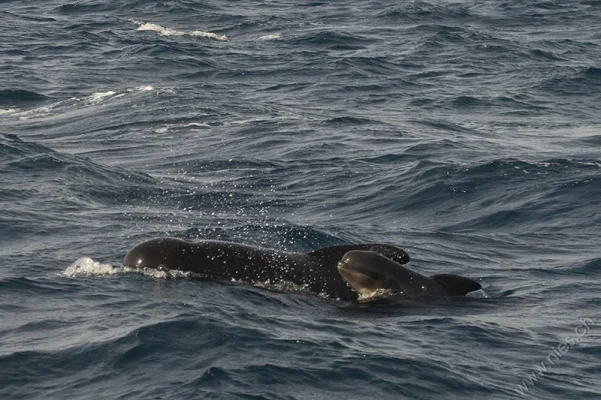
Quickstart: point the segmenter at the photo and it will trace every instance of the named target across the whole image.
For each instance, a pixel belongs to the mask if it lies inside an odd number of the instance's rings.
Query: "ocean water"
[[[5,399],[431,399],[456,398],[601,399],[601,285],[601,1],[432,0],[399,2],[285,1],[47,1],[0,1],[0,398]],[[135,272],[120,265],[127,250],[145,239],[168,235],[189,240],[218,239],[301,252],[342,243],[383,242],[406,248],[412,259],[410,267],[424,274],[455,273],[478,279],[484,289],[466,298],[367,306],[326,299],[311,293],[274,286],[204,281]]]

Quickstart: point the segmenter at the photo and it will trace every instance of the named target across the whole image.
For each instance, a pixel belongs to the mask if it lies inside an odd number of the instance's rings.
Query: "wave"
[[[366,48],[368,44],[373,43],[375,39],[356,34],[327,30],[307,33],[291,41],[294,45],[303,46],[308,46],[312,47],[316,45],[326,47],[335,50],[358,50]]]
[[[594,67],[585,67],[575,68],[571,67],[558,69],[538,83],[542,90],[561,96],[576,96],[595,95],[601,87],[601,70]]]
[[[73,109],[94,106],[98,105],[112,99],[118,99],[133,94],[153,91],[154,87],[150,85],[141,85],[131,88],[117,89],[95,92],[78,97],[72,97],[60,100],[53,98],[39,95],[34,92],[28,92],[22,96],[26,101],[19,100],[20,97],[11,95],[14,91],[10,90],[8,95],[4,95],[4,102],[0,101],[0,105],[8,108],[0,109],[0,116],[14,117],[23,121],[31,119],[37,120],[54,115],[58,113],[65,113]],[[49,104],[32,108],[28,106],[37,106],[41,101]]]
[[[379,122],[373,119],[351,116],[339,116],[328,119],[323,122],[324,124],[341,125],[343,126],[348,125],[354,126],[361,125],[376,124]]]
[[[430,21],[453,20],[455,19],[460,20],[473,17],[470,7],[464,4],[442,4],[426,2],[411,2],[393,6],[384,9],[376,14],[376,18],[395,21],[407,21],[413,23],[416,21]]]
[[[0,90],[0,106],[9,106],[14,107],[25,106],[51,100],[51,98],[36,92],[18,89],[7,89],[3,90]]]
[[[423,155],[433,144],[422,144],[420,152],[384,155],[361,159],[368,164],[360,169],[369,169],[370,164],[379,171],[376,176],[365,173],[351,179],[343,175],[331,177],[338,183],[334,186],[324,183],[320,190],[332,190],[337,201],[334,210],[347,213],[349,221],[368,219],[376,224],[381,216],[397,215],[401,218],[418,221],[420,226],[429,226],[450,231],[499,231],[520,229],[520,232],[554,232],[560,224],[565,230],[592,229],[599,221],[599,216],[593,213],[590,206],[601,193],[601,163],[596,160],[553,159],[537,161],[523,161],[515,159],[476,160],[471,162],[460,162],[443,159],[458,144],[452,143],[440,143],[440,148],[431,151],[432,155],[441,154],[438,161],[425,161]],[[305,207],[321,216],[321,211],[307,203]]]
[[[86,210],[91,211],[108,204],[121,206],[139,201],[146,201],[161,190],[157,186],[157,181],[145,174],[113,166],[108,167],[84,158],[55,151],[34,142],[26,142],[13,135],[0,134],[0,168],[22,179],[28,179],[29,185],[25,192],[17,185],[7,185],[0,195],[0,202],[8,202],[3,218],[5,223],[19,223],[24,227],[34,223],[36,213],[42,213],[49,224],[64,224],[75,210]],[[29,204],[35,204],[35,208],[22,207]],[[12,203],[9,199],[22,199],[16,203]]]
[[[601,68],[595,67],[589,67],[584,70],[584,76],[588,78],[595,79],[601,79]]]
[[[194,31],[178,30],[161,26],[156,24],[140,21],[132,21],[138,25],[137,31],[147,31],[154,32],[161,36],[174,37],[186,36],[196,38],[207,39],[211,39],[219,41],[229,41],[228,37],[225,35],[221,35],[210,32],[201,31],[197,30]]]
[[[601,273],[601,258],[597,257],[578,263],[574,266],[566,267],[564,270],[567,272],[581,275],[587,277],[598,275]]]
[[[63,283],[53,280],[45,278],[40,278],[14,277],[12,278],[8,278],[0,279],[0,287],[4,293],[25,294],[37,296],[52,296],[60,294],[70,295],[77,291],[77,287],[73,285]]]
[[[118,167],[105,167],[90,160],[58,152],[34,142],[24,141],[14,134],[0,134],[0,155],[2,155],[2,163],[7,170],[29,172],[27,173],[38,172],[46,176],[53,171],[68,175],[73,175],[68,181],[72,184],[77,182],[82,183],[86,182],[105,183],[121,182],[125,180],[149,183],[153,180],[147,175],[122,169]],[[82,179],[75,179],[78,175]]]

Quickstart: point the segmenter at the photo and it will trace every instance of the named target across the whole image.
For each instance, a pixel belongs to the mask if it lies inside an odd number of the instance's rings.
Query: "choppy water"
[[[601,1],[504,1],[320,2],[122,1],[5,1],[0,3],[0,395],[4,399],[226,398],[267,399],[600,398],[601,283]],[[127,249],[156,235],[191,239],[223,239],[298,252],[341,243],[382,242],[404,247],[412,256],[411,266],[423,273],[457,273],[478,279],[485,291],[479,296],[449,301],[364,307],[323,299],[308,293],[274,291],[247,285],[166,278],[125,271],[120,264]]]

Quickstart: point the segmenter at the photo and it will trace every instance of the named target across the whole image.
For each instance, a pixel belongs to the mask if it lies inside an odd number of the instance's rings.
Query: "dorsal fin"
[[[367,244],[341,245],[331,246],[315,250],[307,254],[318,258],[322,263],[335,265],[342,257],[346,252],[354,250],[360,250],[373,251],[382,255],[398,263],[403,264],[409,262],[410,258],[408,254],[402,249],[392,246],[384,244]]]
[[[452,274],[437,274],[429,277],[439,283],[446,288],[450,295],[455,296],[463,296],[470,292],[475,291],[481,289],[481,285],[477,282],[469,278],[464,277]]]

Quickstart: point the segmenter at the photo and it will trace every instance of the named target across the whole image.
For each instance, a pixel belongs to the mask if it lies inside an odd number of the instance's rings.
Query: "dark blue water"
[[[118,399],[195,398],[287,399],[600,398],[601,322],[601,1],[501,1],[324,2],[138,1],[49,1],[0,1],[0,398],[5,399]],[[410,252],[412,268],[425,274],[456,273],[478,279],[484,291],[463,299],[366,307],[324,299],[307,292],[140,274],[120,266],[127,249],[157,235],[193,240],[220,239],[300,252],[342,243],[379,242],[394,244]]]

